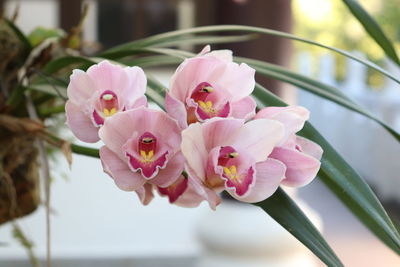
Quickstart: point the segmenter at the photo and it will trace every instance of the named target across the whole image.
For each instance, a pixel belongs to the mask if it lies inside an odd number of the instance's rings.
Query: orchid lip
[[[241,196],[245,195],[248,191],[254,179],[254,167],[252,166],[247,167],[243,168],[241,165],[241,161],[240,154],[233,147],[229,146],[224,146],[226,147],[221,147],[218,160],[218,166],[222,168],[222,173],[221,171],[220,176],[225,182],[225,186],[234,189],[237,195]]]
[[[97,107],[93,110],[92,115],[92,120],[95,126],[98,127],[102,126],[104,123],[105,118],[109,117],[117,113],[120,109],[119,105],[118,96],[113,91],[109,90],[105,90],[99,97],[98,103]],[[125,109],[124,107],[123,110]]]
[[[222,102],[221,103],[221,99],[214,86],[207,82],[202,82],[198,84],[191,95],[190,99],[193,101],[192,104],[195,108],[195,115],[200,122],[213,117],[228,117],[230,113],[231,109],[229,102],[230,101]]]
[[[137,151],[136,156],[126,152],[126,156],[127,156],[129,160],[129,164],[131,168],[134,172],[139,171],[145,179],[151,179],[155,177],[158,173],[159,169],[162,169],[166,167],[168,160],[168,153],[170,152],[166,151],[156,158],[158,150],[157,139],[153,134],[149,132],[145,132],[138,138],[137,143],[137,147],[135,144],[133,149]]]

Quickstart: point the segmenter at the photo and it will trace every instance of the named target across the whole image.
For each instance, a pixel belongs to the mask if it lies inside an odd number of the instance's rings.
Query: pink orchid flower
[[[320,167],[320,161],[323,151],[319,145],[305,138],[296,135],[296,133],[302,129],[306,120],[309,118],[309,111],[303,107],[297,106],[290,106],[288,107],[267,107],[261,110],[256,114],[255,119],[269,119],[281,122],[285,127],[285,136],[278,145],[272,152],[269,157],[280,161],[285,164],[286,168],[285,178],[282,182],[283,185],[295,187],[303,186],[311,182],[316,176]]]
[[[253,120],[247,123],[242,119],[224,118],[213,118],[201,124],[197,123],[192,124],[182,132],[182,143],[181,148],[187,162],[186,169],[195,191],[209,202],[210,207],[214,210],[221,200],[217,193],[225,190],[235,198],[245,202],[258,202],[264,200],[275,192],[283,178],[286,170],[285,165],[276,159],[268,158],[268,156],[284,136],[284,126],[280,122],[267,119]]]
[[[186,128],[188,124],[199,121],[202,122],[210,118],[217,117],[231,117],[244,119],[248,119],[254,116],[255,112],[256,103],[250,96],[255,86],[255,70],[243,63],[239,64],[232,62],[232,52],[228,50],[223,50],[210,52],[210,47],[206,46],[200,54],[195,57],[187,59],[178,67],[170,82],[170,90],[166,95],[166,100],[165,104],[167,112],[178,121],[182,128]]]
[[[147,81],[144,73],[142,69],[138,67],[123,67],[109,63],[108,61],[103,61],[98,64],[92,66],[85,72],[78,69],[74,70],[70,78],[70,82],[67,89],[67,93],[69,99],[66,104],[66,110],[67,124],[77,138],[85,142],[93,143],[99,141],[98,131],[106,119],[121,111],[147,105],[147,101],[144,95]]]
[[[176,121],[169,117],[165,112],[141,107],[136,109],[130,110],[116,114],[105,121],[99,132],[99,136],[105,145],[100,150],[100,156],[104,171],[112,177],[119,188],[126,191],[145,190],[144,186],[146,182],[155,185],[162,187],[166,187],[175,182],[181,174],[184,168],[184,156],[180,153],[181,131]]]

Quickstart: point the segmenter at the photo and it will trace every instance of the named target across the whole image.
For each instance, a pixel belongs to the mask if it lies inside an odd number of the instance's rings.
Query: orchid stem
[[[99,158],[99,150],[94,148],[87,147],[74,144],[71,144],[71,148],[72,152],[76,154],[85,155],[90,157]]]

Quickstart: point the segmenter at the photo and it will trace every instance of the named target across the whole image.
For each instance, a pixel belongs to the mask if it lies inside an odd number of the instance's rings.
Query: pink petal
[[[322,156],[323,152],[322,148],[317,144],[305,138],[298,136],[296,136],[296,143],[300,148],[300,150],[306,154],[311,156],[318,160],[320,160]]]
[[[206,150],[209,151],[213,148],[218,146],[231,145],[230,140],[233,134],[237,132],[244,124],[244,120],[240,119],[226,118],[213,118],[208,120],[202,124],[203,137],[205,141]]]
[[[264,118],[278,121],[284,124],[285,128],[285,137],[282,139],[284,143],[289,137],[302,129],[306,120],[308,120],[309,116],[309,111],[303,107],[299,106],[289,106],[287,107],[267,107],[262,109],[256,114],[255,119]]]
[[[211,49],[210,45],[206,45],[201,51],[201,52],[196,55],[198,56],[202,56],[210,52],[211,50]]]
[[[70,77],[70,82],[67,89],[68,98],[77,105],[86,105],[88,99],[96,92],[97,88],[92,80],[83,70],[75,69]]]
[[[184,160],[183,154],[179,152],[176,154],[170,159],[168,161],[166,168],[162,169],[159,170],[158,174],[154,178],[150,180],[151,183],[156,185],[160,187],[167,187],[173,183],[180,177],[182,172],[183,172],[185,159]]]
[[[196,207],[205,199],[195,191],[192,184],[191,180],[188,180],[187,188],[186,189],[178,198],[174,203],[175,205],[189,208]],[[215,205],[215,206],[219,204],[220,203],[216,204]]]
[[[231,117],[243,119],[247,120],[250,119],[255,116],[256,103],[252,97],[248,96],[243,98],[238,101],[234,102],[231,104],[232,108]]]
[[[99,139],[98,132],[98,128],[94,126],[92,120],[82,111],[80,106],[77,105],[70,101],[67,101],[65,108],[66,112],[66,116],[67,124],[76,137],[82,141],[90,143],[96,143]]]
[[[132,110],[124,112],[118,113],[107,119],[102,127],[100,128],[99,133],[100,138],[111,151],[118,154],[122,158],[126,156],[122,150],[123,146],[127,141],[130,138],[136,133],[138,136],[137,130],[138,124],[131,122],[130,112],[135,110]]]
[[[136,99],[137,100],[133,103],[132,108],[132,109],[134,108],[138,108],[144,106],[142,107],[146,107],[148,106],[147,99],[145,95],[143,95]]]
[[[184,104],[173,97],[170,93],[166,93],[165,100],[165,107],[168,114],[169,115],[173,118],[178,121],[180,127],[183,129],[187,128],[188,124],[187,123],[187,112]]]
[[[244,63],[240,64],[232,62],[227,63],[225,62],[223,73],[216,73],[210,76],[208,80],[204,80],[218,87],[223,88],[229,92],[232,96],[231,101],[235,102],[245,97],[250,95],[253,91],[255,86],[255,70]]]
[[[276,147],[271,154],[270,157],[278,160],[285,164],[287,168],[285,175],[287,177],[281,183],[287,186],[298,187],[303,186],[309,183],[314,179],[317,174],[320,167],[320,161],[304,153],[298,151],[280,147]]]
[[[284,132],[283,126],[280,122],[266,119],[257,119],[245,123],[243,127],[239,128],[236,132],[232,133],[232,135],[229,139],[229,141],[235,149],[245,151],[250,154],[255,160],[257,162],[266,160],[273,149],[281,140],[283,136]]]
[[[207,160],[208,155],[208,151],[206,150],[204,136],[203,138],[202,125],[199,123],[192,123],[189,127],[182,131],[182,137],[181,150],[186,160],[188,167],[192,170],[194,175],[198,177],[203,182],[205,178],[205,168]]]
[[[205,55],[205,56],[209,56],[214,57],[220,60],[224,61],[228,63],[233,61],[232,51],[230,50],[215,50],[210,52],[206,54]]]
[[[218,59],[210,57],[193,57],[185,60],[177,69],[175,73],[172,77],[170,83],[170,94],[178,100],[182,102],[185,102],[197,85],[203,82],[210,82],[211,78],[214,81],[211,77],[217,77],[221,74],[225,72],[226,64]]]
[[[147,205],[151,202],[154,197],[153,191],[153,187],[151,184],[145,183],[143,186],[135,191],[143,205]]]
[[[253,185],[250,189],[248,193],[244,197],[240,197],[234,193],[231,189],[227,191],[235,198],[241,201],[252,203],[259,202],[264,200],[272,195],[276,191],[284,176],[286,168],[282,163],[276,160],[268,158],[267,160],[256,164],[256,174],[255,181]]]
[[[120,84],[121,88],[121,92],[120,94],[122,99],[127,99],[128,101],[127,107],[130,107],[134,105],[134,103],[137,108],[139,103],[143,105],[143,106],[147,105],[147,101],[145,102],[141,102],[137,103],[137,99],[144,97],[147,85],[147,80],[144,71],[139,67],[136,66],[132,67],[125,67],[123,70],[126,72],[128,79],[126,84]]]
[[[121,66],[112,64],[105,60],[95,65],[93,65],[88,69],[86,73],[92,80],[96,87],[98,91],[110,90],[114,92],[119,96],[129,84],[129,78],[127,74]]]
[[[132,172],[129,168],[126,162],[122,160],[112,151],[105,146],[100,149],[100,156],[104,171],[113,178],[115,183],[121,190],[128,191],[132,191],[140,189],[144,185],[146,181],[140,174]]]
[[[187,165],[185,169],[188,174],[189,184],[189,186],[197,196],[198,197],[208,202],[211,209],[215,210],[217,206],[221,203],[221,199],[217,193],[217,192],[203,185],[203,180],[194,173],[192,169],[188,166]]]

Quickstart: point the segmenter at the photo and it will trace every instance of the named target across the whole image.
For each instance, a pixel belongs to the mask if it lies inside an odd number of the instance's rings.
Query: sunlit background
[[[77,155],[70,170],[60,155],[52,161],[52,206],[51,235],[54,266],[128,266],[236,267],[277,266],[324,266],[321,262],[267,216],[255,208],[228,202],[221,205],[216,212],[211,212],[205,203],[193,210],[172,206],[164,199],[159,198],[146,207],[141,205],[135,194],[119,191],[111,179],[102,172],[100,161]],[[340,1],[330,0],[235,0],[117,0],[91,0],[87,1],[71,0],[0,0],[0,4],[8,16],[17,16],[16,23],[26,33],[35,32],[29,37],[34,38],[39,26],[49,29],[61,28],[66,32],[79,22],[82,3],[88,4],[89,10],[83,28],[82,38],[85,47],[84,52],[88,54],[126,42],[166,31],[213,24],[241,24],[265,27],[289,32],[331,46],[350,51],[361,57],[371,60],[400,77],[400,70],[391,63]],[[311,121],[370,184],[392,216],[400,222],[400,167],[398,163],[399,147],[382,128],[364,118],[325,100],[277,81],[258,78],[264,85],[290,102],[302,104],[311,110]],[[256,58],[288,67],[295,71],[337,87],[398,130],[400,130],[400,87],[357,63],[319,48],[272,37],[262,37],[247,43],[212,46],[216,49],[229,48],[237,55]],[[400,266],[400,259],[372,235],[325,187],[320,181],[315,180],[312,184],[291,194],[296,197],[347,267]],[[360,2],[379,23],[400,52],[400,13],[398,0],[360,0]],[[0,225],[0,266],[29,266],[26,250],[13,234],[11,224]],[[27,238],[33,242],[35,256],[45,260],[46,244],[45,211],[41,206],[37,211],[19,221]],[[167,87],[173,68],[146,69]],[[198,51],[202,48],[182,43],[180,48]],[[73,140],[67,128],[62,128],[63,137]]]

